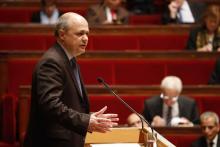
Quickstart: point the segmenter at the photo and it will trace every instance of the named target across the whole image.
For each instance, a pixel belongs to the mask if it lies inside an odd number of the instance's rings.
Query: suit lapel
[[[57,43],[56,42],[56,46],[55,46],[63,57],[64,61],[64,63],[68,72],[72,78],[74,84],[80,97],[83,99],[83,96],[82,96],[79,88],[77,83],[76,76],[75,78],[74,73],[72,69],[70,68],[72,68],[69,60],[67,56],[61,46]],[[80,79],[81,81],[81,78]]]
[[[157,113],[155,114],[158,115],[162,116],[164,114],[162,113],[163,107],[163,101],[160,97],[159,95],[157,98],[158,103],[157,101],[157,107],[154,107],[157,109],[155,109]]]
[[[218,133],[218,138],[217,143],[217,147],[220,147],[220,133]]]
[[[186,111],[183,110],[183,103],[181,101],[181,97],[179,95],[178,101],[177,99],[179,110],[179,115],[180,117],[185,116],[182,114]]]

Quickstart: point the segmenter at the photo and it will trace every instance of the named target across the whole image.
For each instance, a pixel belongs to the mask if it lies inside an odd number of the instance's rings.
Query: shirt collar
[[[67,50],[59,41],[58,43],[62,48],[67,56],[70,61],[73,57]]]
[[[217,147],[218,134],[217,134],[212,141],[213,143],[213,147]],[[208,145],[210,141],[208,139],[207,141]]]

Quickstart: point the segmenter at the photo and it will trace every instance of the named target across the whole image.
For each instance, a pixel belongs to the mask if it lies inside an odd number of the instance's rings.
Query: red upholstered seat
[[[160,35],[161,34],[155,35],[137,35],[133,34],[135,35],[90,35],[89,38],[89,43],[87,49],[88,50],[94,50],[100,51],[98,50],[107,51],[112,50],[116,51],[137,50],[155,51],[170,50],[184,50],[186,42],[187,42],[188,34],[176,35],[172,34]],[[23,33],[18,34],[14,33],[8,34],[1,33],[3,34],[0,34],[0,41],[5,43],[0,44],[0,49],[3,50],[45,50],[49,48],[55,41],[55,39],[52,33],[50,34],[42,34],[38,33],[32,34],[21,34]]]
[[[18,94],[18,91],[19,85],[30,85],[31,83],[32,77],[32,73],[36,63],[37,63],[38,59],[34,59],[34,58],[32,59],[14,59],[9,61],[8,64],[8,91],[12,93]]]
[[[48,35],[32,34],[24,35],[26,34],[17,35],[13,35],[1,34],[0,37],[0,41],[5,43],[1,43],[0,48],[0,50],[47,50],[55,41],[53,35]]]
[[[80,65],[80,69],[83,76],[84,82],[87,84],[98,84],[97,79],[99,77],[103,77],[109,84],[113,84],[114,82],[114,68],[112,60],[104,60],[106,61],[100,60],[96,60],[90,61],[92,60],[81,60],[79,61]]]
[[[0,22],[8,23],[12,23],[19,22],[26,23],[30,22],[31,16],[33,12],[38,10],[40,8],[34,7],[35,8],[31,7],[25,7],[21,8],[15,7],[1,7],[0,12],[1,16],[0,14]]]
[[[165,135],[164,137],[167,139],[171,142],[178,147],[191,147],[192,142],[196,140],[199,136],[197,135],[192,135],[186,134],[188,135],[181,134],[183,135],[174,135],[176,136],[170,135]]]
[[[81,59],[80,58],[79,62],[81,70],[85,84],[98,84],[97,77],[103,77],[109,84],[120,85],[159,85],[164,76],[169,75],[174,75],[179,76],[182,80],[184,85],[206,84],[213,68],[214,64],[214,60],[175,60],[159,59],[157,60],[141,59]],[[39,59],[35,58],[26,58],[20,59],[15,58],[8,61],[7,72],[8,72],[7,77],[8,83],[7,87],[9,92],[14,92],[12,93],[18,94],[18,89],[19,85],[30,85],[31,83],[32,72],[35,65]]]
[[[140,49],[143,50],[150,50],[154,51],[163,50],[184,50],[187,42],[188,36],[188,34],[176,35],[172,34],[165,34],[161,35],[157,34],[159,35],[147,35],[139,36]]]
[[[200,101],[201,105],[201,112],[209,111],[213,111],[216,112],[220,117],[220,111],[219,107],[220,101],[220,97],[218,96],[207,97],[209,96],[205,97],[201,97]]]
[[[28,6],[26,7],[16,7],[11,6],[13,7],[1,7],[0,12],[0,22],[3,23],[27,23],[31,22],[31,18],[32,14],[40,9],[39,7]],[[70,11],[78,13],[84,16],[85,16],[87,7],[73,7],[75,8],[67,7],[59,7],[60,11],[64,13],[65,12],[70,12]]]
[[[154,14],[150,15],[131,15],[129,18],[129,24],[134,25],[140,25],[155,24],[161,24],[161,15],[159,14]]]
[[[18,147],[19,145],[16,134],[17,134],[17,110],[18,102],[17,97],[11,94],[6,94],[2,96],[2,140],[0,140],[0,147]]]
[[[144,60],[138,59],[140,60],[128,60],[122,61],[124,60],[118,61],[115,65],[115,83],[123,85],[124,84],[133,85],[131,84],[141,85],[145,85],[156,84],[160,83],[160,82],[165,75],[164,68],[164,63],[160,61],[152,60],[153,61],[146,60],[148,61]]]
[[[91,34],[90,39],[91,43],[92,41],[92,46],[93,50],[103,50],[101,51],[110,50],[135,50],[139,49],[138,39],[137,36],[133,35],[100,35],[92,36]]]
[[[167,75],[175,75],[181,78],[183,82],[184,85],[190,85],[202,84],[206,85],[211,74],[212,70],[214,67],[214,60],[213,59],[207,60],[183,60],[168,61],[166,65],[167,69]]]

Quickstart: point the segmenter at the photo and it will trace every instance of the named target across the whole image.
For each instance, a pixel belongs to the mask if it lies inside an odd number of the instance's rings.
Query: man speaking
[[[89,114],[89,102],[77,62],[76,57],[84,53],[88,42],[89,27],[87,21],[81,16],[75,13],[69,12],[62,15],[59,19],[55,27],[55,31],[56,43],[42,56],[33,73],[32,84],[31,108],[28,127],[24,142],[24,147],[83,147],[85,142],[85,138],[87,131],[91,132],[95,131],[104,133],[108,131],[113,127],[118,125],[117,122],[119,120],[117,114],[104,114],[107,108],[106,106],[97,112]]]

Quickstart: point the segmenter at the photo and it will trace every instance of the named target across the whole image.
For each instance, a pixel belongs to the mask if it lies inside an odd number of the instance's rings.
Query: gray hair
[[[57,38],[59,36],[59,32],[60,30],[64,30],[68,29],[69,25],[68,24],[69,20],[68,20],[66,15],[62,15],[58,20],[55,26],[54,34]]]
[[[209,118],[213,118],[215,122],[214,121],[215,125],[218,125],[219,123],[219,119],[218,115],[214,112],[210,111],[207,111],[203,113],[200,115],[200,120],[202,123],[202,120],[205,120]]]
[[[175,76],[167,76],[162,80],[161,85],[161,89],[172,89],[177,90],[180,94],[182,90],[182,82],[180,78]]]

